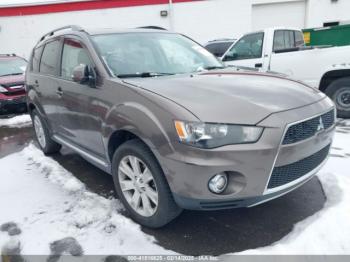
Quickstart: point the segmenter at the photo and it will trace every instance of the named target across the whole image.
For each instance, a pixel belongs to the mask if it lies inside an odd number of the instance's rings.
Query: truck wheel
[[[338,117],[343,118],[350,118],[350,77],[345,77],[347,78],[341,78],[332,82],[327,88],[325,92],[334,102],[336,104],[338,115]]]
[[[52,140],[49,133],[48,129],[45,123],[37,112],[36,110],[33,110],[31,114],[33,124],[37,142],[44,153],[45,154],[50,154],[58,152],[61,148],[61,145]]]
[[[112,171],[115,187],[118,195],[124,206],[133,220],[142,225],[153,228],[158,228],[165,225],[177,217],[182,212],[181,208],[176,205],[169,187],[162,170],[158,162],[151,151],[142,141],[135,139],[126,142],[119,147],[114,154],[112,164]]]

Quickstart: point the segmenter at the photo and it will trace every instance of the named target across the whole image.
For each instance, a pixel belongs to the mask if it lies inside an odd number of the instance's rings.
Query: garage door
[[[253,5],[252,14],[252,24],[254,30],[258,30],[263,29],[269,27],[282,26],[289,27],[304,28],[305,24],[305,10],[306,6],[305,1],[292,1],[294,2],[281,3],[261,4],[257,5]]]

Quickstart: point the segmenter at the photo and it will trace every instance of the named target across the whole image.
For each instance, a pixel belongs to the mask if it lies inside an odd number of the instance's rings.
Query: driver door
[[[234,44],[232,48],[224,55],[223,60],[224,63],[229,66],[241,66],[259,69],[260,71],[264,66],[263,48],[264,38],[264,32],[260,32],[256,33],[249,34],[244,36]]]

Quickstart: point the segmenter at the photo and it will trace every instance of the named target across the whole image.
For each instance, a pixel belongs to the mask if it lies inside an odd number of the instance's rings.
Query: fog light
[[[224,173],[219,173],[209,180],[209,182],[208,186],[211,192],[218,194],[222,193],[225,190],[227,186],[227,175]]]

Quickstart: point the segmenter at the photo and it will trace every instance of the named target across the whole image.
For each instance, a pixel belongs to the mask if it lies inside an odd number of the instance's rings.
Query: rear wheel
[[[31,115],[37,142],[42,150],[45,154],[50,154],[58,152],[61,148],[61,145],[52,140],[49,133],[48,129],[45,123],[37,112],[36,110],[33,110]]]
[[[342,78],[334,81],[328,86],[325,92],[334,102],[336,104],[338,115],[338,117],[345,118],[350,118],[350,77],[345,77],[347,78]]]
[[[112,171],[116,190],[120,199],[129,213],[131,218],[140,224],[149,227],[156,228],[164,226],[180,214],[181,210],[174,201],[168,185],[162,170],[158,162],[151,151],[142,141],[134,139],[126,142],[119,147],[116,151],[113,158],[113,167]]]

